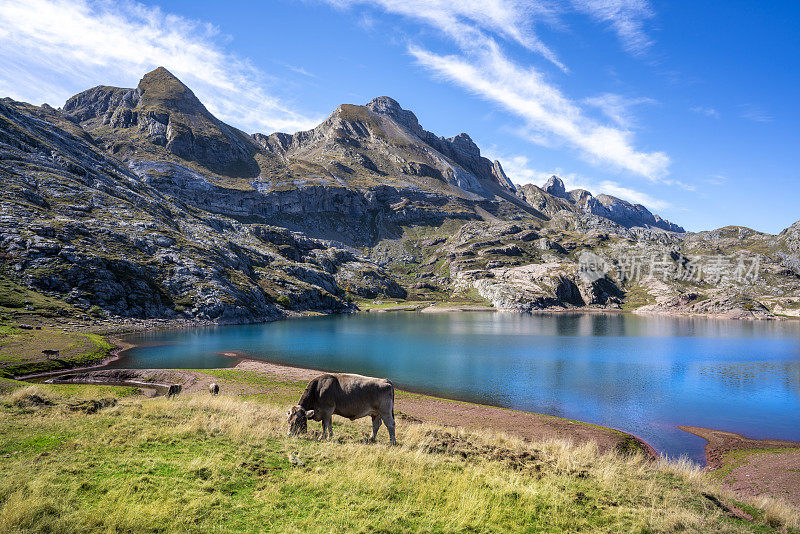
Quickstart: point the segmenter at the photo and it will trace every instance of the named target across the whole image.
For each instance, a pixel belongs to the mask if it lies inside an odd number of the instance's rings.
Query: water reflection
[[[702,459],[703,441],[673,428],[685,424],[725,429],[758,437],[775,437],[800,440],[800,324],[793,322],[754,322],[599,314],[540,314],[468,313],[438,314],[393,313],[291,320],[269,324],[161,332],[133,337],[144,345],[130,352],[116,366],[205,368],[231,365],[231,360],[220,353],[231,351],[283,363],[391,377],[402,388],[578,419],[618,428],[644,437],[659,450],[676,456],[683,453]]]

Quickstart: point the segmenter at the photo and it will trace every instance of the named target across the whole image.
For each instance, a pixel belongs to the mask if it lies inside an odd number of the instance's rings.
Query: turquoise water
[[[627,314],[516,314],[481,312],[430,314],[399,312],[294,319],[267,324],[165,331],[131,336],[130,341],[142,345],[127,352],[114,366],[136,368],[210,368],[234,365],[237,361],[220,353],[230,351],[247,357],[300,366],[386,377],[404,389],[586,421],[623,430],[643,438],[660,451],[672,456],[685,455],[702,462],[704,440],[674,428],[682,424],[733,431],[749,436],[800,440],[800,322],[756,322],[636,316]]]

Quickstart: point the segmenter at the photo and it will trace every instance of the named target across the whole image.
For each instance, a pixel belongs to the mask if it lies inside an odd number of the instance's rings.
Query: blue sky
[[[4,0],[0,5],[0,96],[60,106],[68,96],[97,84],[134,86],[143,73],[161,64],[173,71],[221,118],[249,132],[292,131],[312,127],[341,103],[365,103],[377,95],[389,95],[416,113],[425,128],[445,137],[467,131],[487,156],[499,159],[515,183],[543,183],[552,172],[564,177],[568,187],[582,187],[639,202],[693,231],[737,224],[774,234],[800,218],[800,103],[800,6],[795,2],[599,0],[324,0],[121,2],[82,0]]]

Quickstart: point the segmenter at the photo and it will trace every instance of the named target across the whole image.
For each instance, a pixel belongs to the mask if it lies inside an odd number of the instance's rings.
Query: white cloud
[[[623,128],[630,128],[635,125],[635,119],[631,108],[638,105],[645,104],[653,104],[657,102],[653,99],[649,98],[629,98],[616,94],[606,93],[598,96],[588,98],[584,100],[585,104],[598,108],[604,115]]]
[[[579,106],[564,96],[558,88],[547,82],[535,68],[524,68],[508,59],[494,42],[488,42],[485,51],[467,58],[460,56],[443,56],[412,45],[409,50],[421,65],[447,80],[455,83],[501,106],[510,112],[522,118],[533,134],[529,139],[538,143],[540,134],[566,143],[578,149],[583,156],[591,162],[608,164],[617,169],[622,169],[655,181],[666,175],[669,164],[669,157],[662,152],[641,152],[633,146],[632,131],[603,125],[587,117]]]
[[[745,119],[755,122],[764,123],[768,123],[774,120],[772,116],[771,116],[760,107],[753,104],[747,104],[740,106],[740,116]]]
[[[511,180],[514,184],[522,184],[531,183],[540,185],[547,181],[552,174],[543,173],[531,167],[528,158],[522,155],[504,156],[490,155],[487,153],[483,155],[492,160],[499,160],[505,173]]]
[[[635,55],[643,54],[653,43],[644,30],[644,21],[652,17],[653,13],[647,0],[571,0],[573,7],[578,10],[585,13],[597,21],[608,24],[616,33],[626,50]]]
[[[487,32],[501,36],[541,55],[565,72],[566,68],[553,51],[540,40],[533,30],[534,21],[556,22],[560,7],[552,2],[545,0],[407,0],[323,0],[330,4],[339,7],[350,7],[354,5],[374,5],[387,11],[423,22],[438,29],[465,50],[485,42]]]
[[[717,119],[720,118],[720,114],[716,109],[708,107],[700,106],[691,107],[691,111],[708,117]]]
[[[715,174],[703,180],[704,182],[715,186],[719,186],[727,184],[728,179],[725,175],[721,174]]]
[[[565,173],[560,167],[548,172],[534,169],[526,156],[521,155],[503,156],[491,155],[492,159],[499,159],[507,176],[516,184],[522,184],[531,183],[542,187],[552,175],[556,175],[564,181],[567,190],[580,189],[589,190],[593,195],[602,194],[611,195],[636,204],[641,204],[652,210],[663,210],[672,206],[669,202],[654,197],[646,193],[624,186],[614,180],[602,180],[598,181],[573,173]]]
[[[38,104],[45,101],[58,106],[74,93],[98,84],[118,83],[133,86],[144,73],[158,66],[164,66],[188,85],[213,113],[222,119],[248,131],[298,130],[312,127],[321,119],[309,117],[294,109],[263,89],[271,81],[247,60],[229,53],[218,43],[224,39],[213,26],[196,20],[191,20],[133,2],[117,3],[99,0],[3,0],[0,4],[0,45],[5,51],[0,68],[0,90],[4,95]]]
[[[672,206],[668,202],[655,198],[645,193],[623,186],[616,182],[609,180],[603,180],[595,186],[598,193],[606,194],[620,198],[636,204],[640,204],[652,210],[663,210]]]
[[[643,49],[644,41],[641,20],[650,14],[645,0],[581,0],[527,0],[366,0],[323,0],[340,8],[368,5],[430,25],[452,41],[461,52],[454,55],[442,55],[416,43],[408,44],[408,51],[420,65],[442,79],[456,84],[500,106],[523,120],[524,137],[531,142],[549,147],[565,144],[578,150],[581,156],[593,163],[606,165],[654,180],[660,179],[667,174],[670,159],[662,152],[645,152],[636,148],[630,127],[633,122],[630,106],[652,101],[648,99],[633,100],[614,95],[603,95],[589,102],[604,111],[616,126],[607,126],[590,118],[580,104],[566,97],[557,86],[534,67],[527,67],[511,59],[501,46],[511,41],[538,53],[563,70],[567,70],[552,50],[535,35],[532,28],[538,23],[560,24],[559,16],[569,9],[575,9],[588,14],[593,19],[613,26],[628,48]]]

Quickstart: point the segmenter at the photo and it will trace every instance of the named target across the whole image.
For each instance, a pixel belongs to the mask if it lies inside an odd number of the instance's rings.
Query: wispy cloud
[[[710,107],[700,106],[696,106],[691,108],[691,112],[692,111],[698,114],[717,119],[721,117],[719,113],[716,109]]]
[[[523,46],[528,49],[539,54],[566,72],[566,67],[552,50],[540,40],[534,31],[534,21],[555,23],[561,7],[549,0],[461,0],[457,1],[447,0],[324,0],[329,4],[342,8],[358,5],[372,5],[383,9],[388,12],[420,21],[436,28],[463,48],[469,48],[484,41],[488,32]]]
[[[662,152],[643,152],[634,148],[632,131],[604,125],[589,118],[578,105],[564,96],[558,88],[551,84],[534,68],[525,68],[508,59],[493,42],[488,44],[484,52],[469,58],[461,56],[443,56],[415,46],[410,47],[409,51],[421,65],[445,79],[453,82],[501,106],[524,120],[527,127],[535,134],[529,138],[533,142],[539,142],[538,135],[554,138],[577,148],[584,157],[594,163],[609,164],[618,169],[623,169],[652,180],[657,180],[666,175],[669,164],[669,157]]]
[[[596,195],[601,194],[611,195],[636,204],[641,204],[652,210],[662,210],[672,207],[669,202],[656,198],[646,193],[623,185],[616,181],[610,180],[596,180],[574,173],[565,173],[560,167],[547,172],[536,169],[531,166],[528,157],[521,155],[504,156],[493,154],[492,158],[500,160],[505,172],[514,183],[521,184],[530,183],[541,186],[553,175],[559,176],[564,182],[567,190],[578,189],[585,189]]]
[[[745,119],[755,122],[764,123],[768,123],[774,121],[773,117],[766,112],[759,106],[752,104],[747,104],[740,106],[740,116]]]
[[[317,78],[319,77],[303,68],[304,67],[288,64],[283,64],[283,66],[295,73],[311,78]]]
[[[611,195],[636,204],[640,204],[652,210],[663,210],[672,206],[669,202],[655,198],[643,192],[623,186],[616,182],[609,180],[603,180],[596,185],[596,191],[603,194]]]
[[[645,104],[656,104],[655,99],[643,97],[637,98],[629,98],[621,95],[609,93],[596,96],[588,98],[583,101],[587,105],[598,108],[605,116],[622,128],[630,128],[634,126],[636,122],[632,107]]]
[[[725,175],[719,174],[715,174],[703,180],[704,182],[715,186],[719,186],[723,185],[727,183],[728,179]]]
[[[415,41],[408,45],[408,51],[420,65],[441,79],[454,83],[517,116],[522,120],[525,138],[531,142],[547,146],[566,145],[574,149],[586,160],[655,180],[660,179],[668,173],[669,157],[661,151],[647,152],[636,148],[632,130],[633,119],[630,106],[650,100],[632,101],[613,95],[604,95],[586,104],[570,99],[541,71],[532,66],[526,66],[511,58],[504,48],[510,41],[538,53],[563,70],[567,70],[551,48],[540,40],[532,29],[543,21],[554,24],[566,9],[576,9],[586,13],[595,20],[611,24],[624,41],[626,48],[644,47],[641,19],[649,12],[644,1],[567,1],[535,0],[524,2],[516,0],[462,0],[458,2],[447,0],[325,0],[339,7],[368,5],[430,25],[438,30],[459,48],[458,54],[441,54]],[[607,125],[591,118],[584,108],[588,105],[600,106],[613,125]]]
[[[615,32],[626,50],[635,55],[641,55],[652,45],[652,41],[644,29],[645,21],[653,16],[653,12],[647,0],[571,0],[573,7],[578,10],[585,13],[597,21],[609,25]]]
[[[158,66],[164,66],[189,85],[211,111],[222,119],[248,131],[298,130],[312,127],[321,117],[308,117],[266,90],[272,81],[246,59],[227,52],[222,44],[225,39],[214,26],[201,21],[188,19],[137,3],[84,0],[3,0],[0,4],[0,46],[7,51],[0,66],[0,91],[5,95],[35,103],[48,102],[58,106],[75,92],[102,83],[134,84],[142,74]]]

